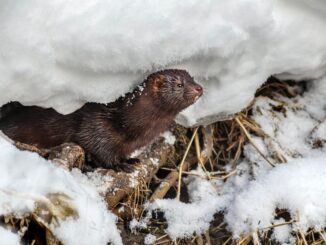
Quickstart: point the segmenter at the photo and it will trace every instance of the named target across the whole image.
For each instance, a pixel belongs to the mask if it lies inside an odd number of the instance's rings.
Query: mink
[[[146,79],[131,92],[119,98],[115,101],[107,104],[94,103],[90,102],[71,114],[63,115],[51,108],[47,109],[35,106],[24,106],[16,102],[10,112],[11,103],[4,106],[1,110],[5,115],[0,118],[0,130],[13,140],[34,145],[40,148],[50,148],[66,142],[73,142],[81,146],[91,157],[97,167],[111,168],[117,171],[131,172],[134,168],[130,165],[140,160],[133,158],[128,158],[132,152],[141,147],[145,146],[169,127],[178,113],[192,104],[203,94],[203,88],[193,80],[187,71],[176,69],[167,69],[150,74]]]

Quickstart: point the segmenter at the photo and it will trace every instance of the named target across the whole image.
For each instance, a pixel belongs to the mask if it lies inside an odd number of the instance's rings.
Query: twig
[[[220,177],[216,177],[216,179],[224,180],[225,179],[237,173],[237,169],[234,170],[225,175]]]
[[[206,240],[206,244],[209,245],[211,245],[211,241],[210,238],[209,233],[207,230],[204,234]]]
[[[200,177],[204,179],[207,179],[202,175],[200,174],[187,171],[184,171],[183,169],[182,174],[195,176]],[[175,172],[179,172],[179,168],[175,169],[168,168],[162,167],[161,169]]]
[[[243,125],[254,131],[255,133],[262,137],[266,140],[266,138],[269,142],[269,144],[279,144],[273,141],[275,140],[269,135],[262,130],[256,122],[251,119],[250,119],[241,113],[240,115],[243,120]],[[277,156],[281,163],[285,163],[288,161],[286,157],[283,153],[276,149],[275,150],[275,152]],[[276,147],[274,145],[273,148],[275,148]]]
[[[258,229],[260,230],[264,230],[273,228],[289,224],[295,223],[298,221],[294,220],[289,220],[291,221],[288,221],[281,223],[273,225],[268,226],[263,228]]]
[[[303,241],[305,245],[308,245],[307,241],[306,241],[304,233],[300,230],[299,233],[302,238]]]
[[[179,170],[173,169],[163,168],[171,171],[164,179],[160,184],[155,190],[150,199],[151,202],[157,199],[162,199],[166,194],[171,187],[175,185],[176,181],[178,180]],[[188,173],[184,171],[189,168],[193,163],[193,161],[189,160],[191,161],[185,161],[184,165],[182,167],[182,174],[186,173]]]
[[[157,238],[156,241],[160,240],[168,236],[168,234],[166,234],[162,235],[162,236]]]
[[[324,242],[326,243],[326,236],[325,238],[324,233],[323,235],[321,231],[318,232]]]
[[[237,122],[243,131],[250,142],[259,154],[273,167],[275,167],[275,164],[272,163],[260,150],[254,142],[246,129],[239,119],[238,117],[235,117],[236,122]]]
[[[256,245],[260,245],[258,233],[258,231],[254,232],[253,231],[252,236],[253,244]]]
[[[247,242],[248,239],[250,239],[250,235],[247,236],[240,240],[237,244],[240,245],[244,244],[246,242]],[[247,244],[248,243],[246,243],[246,244]]]
[[[204,165],[205,159],[205,158],[202,153],[200,148],[199,137],[197,133],[195,136],[195,140],[196,152],[197,158],[204,172],[207,177],[207,179],[209,179],[210,181],[211,177],[210,174],[209,174]]]
[[[172,240],[163,240],[161,241],[153,244],[156,245],[167,244],[167,243],[171,241]]]
[[[221,245],[226,245],[232,238],[232,236],[231,236]]]
[[[176,195],[177,200],[180,200],[181,186],[181,182],[183,167],[185,160],[188,154],[193,141],[197,133],[198,129],[198,126],[194,131],[189,143],[184,154],[179,167],[178,186],[177,193],[177,197]]]
[[[201,235],[199,235],[196,237],[196,241],[197,245],[204,245],[204,243],[203,239]]]

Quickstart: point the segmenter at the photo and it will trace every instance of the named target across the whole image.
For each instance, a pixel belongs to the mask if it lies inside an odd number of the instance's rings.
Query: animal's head
[[[175,110],[180,111],[184,109],[194,103],[203,93],[203,88],[198,84],[194,80],[187,71],[183,70],[175,69],[167,69],[151,74],[146,80],[149,84],[156,100],[164,107],[170,108]]]

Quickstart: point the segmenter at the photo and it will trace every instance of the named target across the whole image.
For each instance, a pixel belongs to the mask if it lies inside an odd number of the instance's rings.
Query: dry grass
[[[175,167],[163,168],[163,170],[169,171],[167,178],[163,180],[169,183],[165,188],[164,194],[154,198],[163,198],[172,188],[176,189],[175,196],[168,196],[180,198],[182,195],[181,189],[182,185],[181,177],[184,175],[195,175],[185,169],[192,169],[199,165],[205,173],[207,179],[212,179],[216,178],[224,180],[237,173],[235,168],[242,155],[244,144],[251,144],[256,151],[260,155],[265,159],[266,163],[274,167],[278,164],[287,162],[286,156],[281,152],[276,152],[271,156],[265,156],[252,139],[250,135],[254,135],[270,141],[270,137],[261,129],[257,123],[250,118],[251,109],[252,103],[246,109],[234,116],[232,120],[218,122],[208,126],[196,128],[187,133],[182,129],[182,134],[178,135],[179,144],[184,145],[177,150],[180,161],[180,165]],[[271,239],[271,234],[274,228],[280,226],[292,224],[298,221],[295,219],[290,219],[281,224],[272,224],[238,240],[233,240],[232,235],[227,231],[225,223],[223,221],[223,214],[217,214],[216,218],[207,232],[202,235],[194,235],[192,239],[171,241],[161,228],[156,244],[229,244],[236,244],[238,245],[267,243],[271,244],[275,243]],[[278,81],[272,77],[262,88],[257,91],[257,95],[273,97],[283,95],[281,96],[293,97],[302,91],[301,87],[295,86],[291,83]],[[325,241],[325,235],[318,231],[311,231],[308,235],[299,230],[296,234],[298,244],[323,244]],[[234,170],[229,172],[225,171],[224,166],[232,161]],[[196,162],[185,160],[195,156]],[[285,212],[284,216],[289,216],[289,213]],[[164,219],[160,220],[164,225]],[[171,176],[175,177],[171,181]]]

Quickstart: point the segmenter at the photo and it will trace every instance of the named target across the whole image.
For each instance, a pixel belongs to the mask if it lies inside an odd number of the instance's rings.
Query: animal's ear
[[[162,86],[164,82],[165,77],[162,75],[158,75],[160,76],[155,76],[157,77],[153,78],[153,92],[157,93],[160,89]]]

